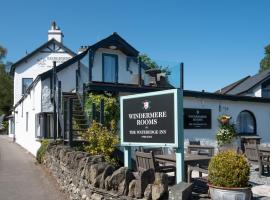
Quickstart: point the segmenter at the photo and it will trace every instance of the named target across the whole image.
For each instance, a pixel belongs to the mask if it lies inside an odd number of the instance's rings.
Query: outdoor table
[[[187,148],[187,153],[190,154],[191,154],[192,151],[201,151],[199,150],[207,151],[209,156],[213,156],[214,154],[215,147],[211,146],[197,145],[188,145]]]
[[[185,154],[184,161],[184,171],[185,177],[184,175],[184,180],[187,180],[187,167],[188,165],[193,166],[204,166],[208,167],[208,165],[210,161],[211,157],[203,155],[197,155],[189,154]],[[164,155],[156,155],[154,156],[156,161],[164,163],[169,163],[175,165],[176,165],[176,155],[174,154],[168,154]]]
[[[269,155],[270,157],[270,147],[265,147],[259,146],[259,151],[264,154],[267,155]]]

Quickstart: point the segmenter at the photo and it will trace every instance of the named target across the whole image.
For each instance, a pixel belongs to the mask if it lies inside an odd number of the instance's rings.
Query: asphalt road
[[[0,135],[0,200],[62,200],[67,199],[65,195],[59,191],[58,186],[54,178],[49,174],[39,165],[35,164],[35,158],[29,153],[18,145],[13,143],[7,136]]]

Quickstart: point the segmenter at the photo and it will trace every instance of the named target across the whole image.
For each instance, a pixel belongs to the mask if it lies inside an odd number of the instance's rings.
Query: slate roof
[[[250,77],[251,76],[247,76],[237,81],[232,83],[217,91],[214,93],[226,94],[230,92],[228,91],[230,91],[236,87]]]
[[[223,88],[220,90],[216,91],[216,93],[234,95],[240,95],[247,92],[270,78],[270,69],[269,69],[267,70],[266,70],[253,76],[248,76]]]

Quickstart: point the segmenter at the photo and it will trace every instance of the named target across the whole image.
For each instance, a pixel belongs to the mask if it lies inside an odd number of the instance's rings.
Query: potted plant
[[[245,157],[241,154],[237,154],[236,151],[231,150],[229,151],[225,151],[219,153],[211,159],[208,169],[209,173],[208,182],[209,180],[209,189],[212,200],[223,200],[227,199],[238,200],[249,200],[252,198],[252,194],[251,187],[248,182],[249,181],[250,169],[249,165]]]
[[[218,122],[219,120],[220,124],[224,125],[229,124],[229,122],[231,118],[231,116],[227,115],[220,115],[218,118]]]
[[[232,118],[229,116],[225,115],[221,115],[219,118],[220,124],[219,128],[216,134],[216,138],[218,145],[220,151],[224,150],[233,149],[237,150],[237,148],[233,143],[236,137],[236,131],[234,125],[229,123],[229,121]],[[228,121],[226,121],[227,119]]]

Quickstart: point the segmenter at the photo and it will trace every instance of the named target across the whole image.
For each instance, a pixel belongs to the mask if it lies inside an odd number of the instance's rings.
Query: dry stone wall
[[[156,173],[152,170],[148,170],[144,172],[139,176],[137,176],[128,169],[124,167],[116,168],[106,162],[103,156],[93,156],[87,153],[76,151],[66,146],[58,145],[49,145],[47,152],[45,154],[43,163],[51,172],[56,178],[62,190],[68,193],[71,200],[77,200],[81,199],[86,200],[104,200],[111,199],[122,200],[141,199],[143,198],[148,200],[167,199],[166,195],[168,194],[168,178],[166,174],[160,173]]]

